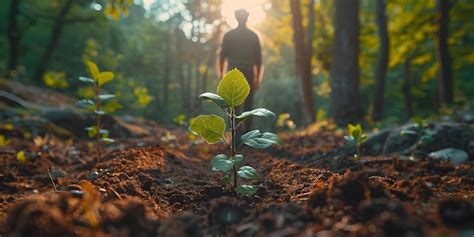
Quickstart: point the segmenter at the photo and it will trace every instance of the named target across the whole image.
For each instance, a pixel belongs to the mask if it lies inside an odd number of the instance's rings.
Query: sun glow
[[[268,4],[266,0],[223,0],[221,7],[221,13],[226,23],[232,27],[236,27],[237,25],[234,15],[235,10],[242,9],[246,9],[250,13],[248,21],[248,26],[254,26],[262,22],[265,18],[265,9],[271,6]]]

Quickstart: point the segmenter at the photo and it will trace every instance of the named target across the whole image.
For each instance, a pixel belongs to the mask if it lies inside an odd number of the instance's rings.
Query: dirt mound
[[[26,141],[15,144],[28,153],[29,161],[23,165],[16,162],[14,152],[0,153],[0,169],[5,171],[0,176],[0,232],[9,236],[199,236],[215,235],[246,236],[300,236],[316,233],[332,236],[344,235],[357,236],[419,236],[437,234],[455,235],[463,228],[471,224],[474,195],[474,174],[470,163],[457,166],[442,161],[424,160],[415,162],[400,160],[395,157],[364,157],[358,161],[347,159],[336,160],[331,163],[320,162],[318,168],[305,165],[301,160],[309,159],[309,154],[320,154],[340,145],[341,137],[329,132],[322,132],[318,141],[304,135],[285,137],[283,147],[276,147],[266,151],[243,150],[246,164],[252,165],[260,172],[259,179],[253,183],[257,188],[257,194],[250,198],[238,196],[220,182],[220,174],[210,171],[210,159],[216,154],[224,152],[224,145],[210,146],[187,141],[184,135],[177,133],[177,138],[165,142],[159,137],[122,140],[113,146],[123,148],[111,152],[91,170],[85,164],[92,154],[85,143],[67,147],[59,142],[38,147]],[[350,163],[352,167],[341,173],[331,170],[335,162]],[[310,142],[303,151],[298,148],[296,141],[302,139]],[[48,174],[48,169],[57,188],[59,192],[55,192]],[[143,143],[156,145],[140,147]],[[297,158],[303,154],[307,154],[304,159]]]

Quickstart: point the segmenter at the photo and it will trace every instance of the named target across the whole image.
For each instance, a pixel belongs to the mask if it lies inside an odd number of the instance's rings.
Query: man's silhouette
[[[258,35],[253,31],[248,28],[246,24],[248,19],[249,13],[244,9],[239,10],[235,11],[235,17],[238,22],[238,26],[234,29],[226,33],[223,38],[218,61],[218,75],[220,79],[224,72],[226,62],[227,64],[227,71],[235,68],[239,69],[245,76],[251,87],[251,91],[244,104],[244,111],[252,110],[253,94],[260,84],[263,73],[261,44]],[[251,121],[249,118],[244,125],[243,130],[246,131],[250,130],[251,126]]]

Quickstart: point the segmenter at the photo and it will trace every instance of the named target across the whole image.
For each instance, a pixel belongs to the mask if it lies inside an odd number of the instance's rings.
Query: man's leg
[[[254,95],[255,92],[253,87],[254,75],[253,68],[247,68],[241,71],[243,72],[243,73],[247,79],[248,82],[251,88],[250,92],[243,105],[243,111],[248,111],[252,110],[253,99]],[[244,133],[250,131],[251,129],[252,119],[250,116],[244,123],[241,129]]]

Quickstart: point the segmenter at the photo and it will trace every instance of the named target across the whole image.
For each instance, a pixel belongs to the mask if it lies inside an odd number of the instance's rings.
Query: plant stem
[[[231,159],[235,159],[236,151],[236,127],[235,120],[236,114],[235,116],[235,111],[232,107],[230,110],[230,115],[231,135]],[[235,190],[237,187],[237,168],[235,163],[233,166],[233,189]]]
[[[358,158],[360,158],[360,145],[362,145],[358,142],[356,145],[357,155]]]
[[[101,115],[99,111],[101,110],[101,101],[99,97],[100,87],[99,88],[99,83],[98,80],[95,84],[95,96],[96,112],[95,110],[96,118],[96,160],[97,164],[100,160],[101,158],[101,151],[100,140],[101,132],[100,134],[101,126]]]

